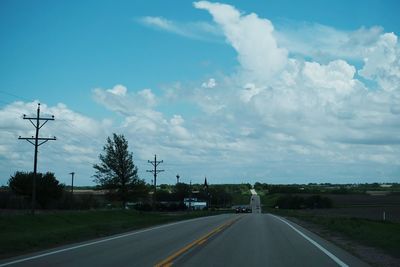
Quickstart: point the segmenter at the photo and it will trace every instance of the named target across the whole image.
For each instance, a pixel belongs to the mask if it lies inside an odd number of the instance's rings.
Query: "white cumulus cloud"
[[[254,13],[246,15],[242,14],[232,6],[224,4],[207,2],[207,1],[194,2],[195,8],[207,10],[212,15],[214,20],[222,29],[227,41],[238,53],[238,60],[244,72],[248,75],[254,75],[254,78],[262,79],[264,81],[272,78],[278,72],[284,68],[287,60],[287,50],[279,47],[273,34],[274,28],[271,22],[267,19],[261,19]],[[253,41],[257,38],[257,42]]]
[[[43,113],[56,115],[56,121],[43,128],[43,135],[56,135],[60,140],[42,147],[49,152],[41,157],[40,165],[43,170],[57,159],[82,168],[86,164],[87,174],[92,171],[89,162],[95,161],[106,136],[113,132],[124,133],[142,172],[148,166],[144,164],[156,154],[165,161],[165,168],[175,175],[175,171],[185,170],[188,176],[216,177],[229,182],[256,181],[286,183],[301,181],[334,182],[399,181],[400,151],[400,96],[399,45],[396,33],[385,33],[382,27],[360,28],[350,32],[318,24],[307,24],[274,26],[273,22],[254,13],[244,13],[231,5],[201,1],[193,3],[198,12],[208,12],[213,22],[180,23],[160,17],[143,17],[141,24],[191,38],[202,39],[205,35],[222,38],[237,52],[238,72],[227,74],[206,73],[201,77],[214,77],[204,81],[177,82],[162,94],[147,88],[137,90],[118,84],[111,88],[97,88],[92,91],[94,100],[112,112],[119,114],[120,120],[95,120],[74,111],[63,104],[52,106],[43,105]],[[0,154],[2,169],[11,162],[15,168],[31,168],[32,147],[28,144],[23,145],[16,140],[18,135],[32,135],[32,126],[21,119],[22,113],[31,114],[35,108],[35,103],[16,102],[0,109]],[[184,104],[185,108],[177,107]]]
[[[214,78],[211,78],[207,81],[202,83],[202,87],[205,88],[214,88],[217,84],[215,79]]]
[[[174,21],[161,17],[150,16],[146,16],[138,19],[140,23],[146,26],[161,30],[179,35],[184,37],[201,40],[215,42],[221,34],[219,28],[212,24],[207,22],[199,22],[181,23]]]
[[[211,16],[214,24],[205,21],[237,52],[238,72],[227,75],[213,76],[195,86],[179,82],[167,89],[165,95],[154,95],[150,90],[133,93],[126,92],[124,96],[104,96],[105,90],[94,90],[95,99],[104,106],[126,116],[121,127],[135,143],[135,150],[144,157],[152,155],[148,150],[167,154],[176,161],[189,165],[195,175],[202,163],[211,172],[222,177],[252,176],[264,180],[268,175],[275,182],[288,182],[295,177],[322,179],[336,176],[336,181],[363,181],[367,178],[375,181],[384,174],[392,180],[399,176],[400,139],[397,134],[400,129],[399,66],[399,51],[397,37],[395,33],[385,33],[381,27],[361,28],[349,32],[318,24],[280,25],[275,27],[271,21],[254,13],[244,13],[231,5],[201,1],[193,3],[195,8],[207,11]],[[196,32],[195,27],[185,27],[191,23],[179,23],[161,18],[147,20],[147,25],[188,37]],[[199,113],[195,115],[176,114],[171,117],[158,110],[158,103],[167,103],[171,105],[183,102],[199,107]],[[228,162],[233,166],[230,170],[218,167]],[[204,90],[217,86],[218,79],[218,90]]]
[[[127,89],[125,86],[121,85],[116,85],[111,89],[109,89],[106,91],[116,95],[120,95],[122,96],[126,95]]]
[[[388,91],[399,90],[400,88],[400,50],[398,42],[398,37],[393,33],[385,33],[380,36],[378,40],[375,44],[368,48],[364,60],[365,63],[363,67],[359,72],[362,76],[369,79],[376,80],[381,88]]]

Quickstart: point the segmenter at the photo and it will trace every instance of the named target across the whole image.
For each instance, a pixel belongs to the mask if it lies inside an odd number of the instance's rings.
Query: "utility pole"
[[[188,188],[190,188],[189,203],[189,211],[193,210],[192,209],[192,182],[190,179],[190,187]]]
[[[73,189],[74,183],[74,176],[75,172],[72,172],[68,174],[71,174],[72,178],[71,185],[71,195],[70,208],[73,209],[74,203]]]
[[[177,185],[179,182],[179,178],[180,178],[179,174],[176,175],[177,181]]]
[[[74,176],[75,172],[72,172],[68,174],[71,174],[72,178],[71,185],[71,194],[73,197],[73,193],[74,181]]]
[[[54,115],[50,118],[46,118],[40,117],[40,103],[38,103],[37,113],[36,117],[27,117],[24,113],[23,118],[29,120],[36,130],[35,137],[21,137],[20,135],[18,139],[26,140],[30,143],[35,146],[34,155],[34,171],[32,191],[32,198],[31,211],[34,216],[35,212],[36,192],[36,185],[37,167],[37,163],[38,147],[43,144],[50,140],[56,140],[56,137],[48,138],[39,137],[39,130],[50,120],[54,120]],[[41,141],[40,143],[38,142]]]
[[[157,178],[157,174],[161,172],[164,172],[164,170],[157,170],[157,166],[161,163],[163,163],[163,160],[159,161],[158,162],[155,154],[154,156],[154,161],[152,161],[148,160],[148,163],[152,164],[154,168],[153,170],[146,170],[146,172],[150,172],[153,173],[154,177],[154,186],[153,201],[153,205],[155,204],[156,198],[156,192]]]

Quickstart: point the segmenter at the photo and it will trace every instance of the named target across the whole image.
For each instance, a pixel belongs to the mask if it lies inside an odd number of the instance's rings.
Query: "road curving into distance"
[[[347,252],[313,234],[299,226],[280,217],[269,214],[224,214],[188,220],[131,232],[106,238],[99,239],[11,259],[0,261],[0,266],[127,266],[262,266],[369,266]]]

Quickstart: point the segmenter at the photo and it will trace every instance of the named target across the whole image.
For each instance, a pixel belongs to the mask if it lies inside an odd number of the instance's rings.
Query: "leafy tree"
[[[164,189],[159,189],[161,190],[157,190],[157,201],[172,201],[173,195],[169,193],[170,192]]]
[[[36,199],[42,208],[46,208],[50,206],[52,202],[61,198],[64,190],[64,185],[59,183],[53,173],[48,172],[43,175],[41,172],[36,175]],[[8,182],[9,186],[14,193],[25,196],[31,200],[32,194],[32,181],[34,176],[34,172],[16,172],[13,177],[12,175]]]
[[[211,202],[211,205],[217,207],[227,207],[231,205],[233,199],[232,194],[228,193],[225,187],[225,185],[212,185],[214,186],[210,186],[209,190]],[[247,189],[247,184],[246,187]]]
[[[184,183],[177,183],[174,188],[173,191],[174,194],[177,201],[183,202],[184,198],[186,198],[190,196],[190,187],[188,184]]]
[[[118,135],[114,133],[112,139],[108,136],[107,142],[103,149],[104,154],[99,154],[100,164],[94,164],[93,166],[96,171],[94,181],[102,186],[102,188],[109,189],[112,196],[116,199],[121,201],[124,208],[127,201],[145,195],[146,187],[144,181],[139,178],[137,172],[139,171],[133,162],[133,155],[128,150],[128,143],[123,135]]]

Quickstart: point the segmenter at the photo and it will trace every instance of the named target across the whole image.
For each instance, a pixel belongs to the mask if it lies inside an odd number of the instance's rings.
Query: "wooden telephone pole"
[[[30,121],[33,126],[34,126],[36,131],[35,136],[29,137],[21,137],[20,135],[18,139],[26,140],[30,143],[35,146],[34,155],[34,172],[32,188],[32,196],[31,211],[34,216],[35,212],[36,192],[36,183],[37,169],[37,165],[38,147],[43,144],[50,140],[56,140],[56,137],[48,138],[39,137],[39,130],[50,120],[54,120],[54,115],[50,118],[48,118],[40,117],[40,103],[38,103],[37,113],[36,117],[28,117],[24,114],[22,119],[26,119]]]

